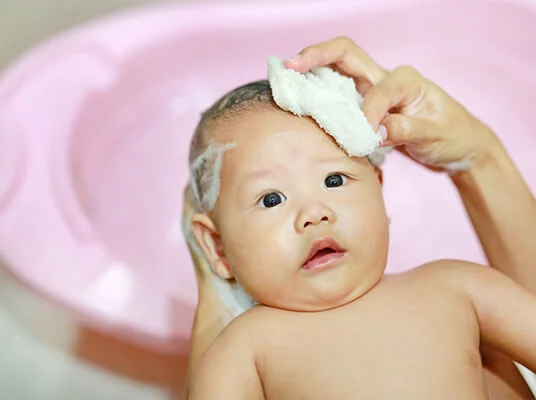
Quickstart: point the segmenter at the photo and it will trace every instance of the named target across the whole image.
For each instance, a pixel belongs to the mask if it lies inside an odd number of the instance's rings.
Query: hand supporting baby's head
[[[192,217],[192,230],[202,251],[216,274],[225,279],[236,280],[254,300],[260,303],[289,310],[310,311],[335,307],[355,299],[372,287],[382,276],[386,261],[388,244],[388,221],[385,211],[380,181],[377,171],[366,158],[349,158],[311,118],[297,117],[280,109],[274,102],[268,81],[259,81],[236,89],[222,98],[203,115],[192,142],[190,161],[197,213]]]

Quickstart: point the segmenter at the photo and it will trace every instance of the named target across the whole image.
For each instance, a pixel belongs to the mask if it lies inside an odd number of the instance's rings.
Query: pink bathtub
[[[451,93],[498,132],[533,189],[536,184],[536,1],[436,1],[428,0],[348,1],[327,2],[275,2],[172,4],[127,13],[83,27],[45,43],[11,66],[0,79],[0,257],[9,270],[29,287],[71,310],[80,321],[160,351],[186,351],[196,300],[195,276],[180,229],[183,190],[187,177],[187,146],[200,112],[225,91],[237,85],[266,76],[266,58],[271,55],[290,56],[309,44],[339,35],[349,35],[383,65],[412,64]],[[483,261],[477,241],[453,188],[446,177],[437,176],[393,154],[385,166],[385,191],[392,224],[392,244],[389,271],[399,271],[432,259],[444,257]]]

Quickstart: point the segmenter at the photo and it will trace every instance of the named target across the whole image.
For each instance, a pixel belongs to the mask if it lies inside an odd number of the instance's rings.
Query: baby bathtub
[[[127,12],[86,25],[46,42],[7,68],[0,80],[0,257],[9,271],[28,287],[70,311],[76,320],[150,348],[172,352],[186,350],[196,302],[195,276],[180,229],[183,187],[188,178],[187,161],[188,144],[200,112],[225,91],[245,82],[266,77],[266,58],[271,55],[291,56],[306,45],[340,35],[350,36],[386,68],[409,63],[442,86],[497,131],[533,190],[536,184],[536,163],[534,159],[536,119],[536,3],[528,1],[341,0],[326,2],[175,3]],[[392,233],[388,271],[401,271],[434,258],[457,258],[484,262],[482,252],[449,179],[429,172],[394,154],[385,164],[385,191]]]

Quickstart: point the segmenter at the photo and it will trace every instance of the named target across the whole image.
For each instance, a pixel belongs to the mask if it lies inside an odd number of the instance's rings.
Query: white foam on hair
[[[273,56],[268,59],[268,75],[274,100],[279,107],[298,116],[308,116],[314,119],[325,132],[334,138],[338,145],[351,157],[361,157],[370,156],[377,152],[383,139],[381,133],[374,132],[361,109],[363,98],[357,90],[354,81],[350,78],[342,75],[327,67],[317,67],[303,74],[285,67],[282,61],[277,57]],[[373,164],[383,161],[389,149],[384,147],[378,154],[369,158]]]
[[[183,235],[192,250],[204,263],[210,267],[211,273],[209,277],[213,286],[230,318],[234,318],[255,305],[254,301],[237,282],[224,279],[217,275],[210,264],[192,232],[191,221],[194,214],[213,210],[220,192],[220,175],[224,153],[228,150],[236,147],[236,143],[222,144],[212,142],[190,165],[190,200],[193,205],[193,209],[189,214],[185,215],[181,225]]]
[[[218,144],[213,142],[208,145],[205,151],[198,156],[190,165],[190,187],[192,192],[194,208],[199,212],[207,212],[212,210],[216,203],[219,194],[220,186],[220,173],[223,160],[223,154],[228,150],[236,147],[236,143],[224,144]]]
[[[328,68],[320,67],[306,74],[300,74],[295,71],[287,70],[279,59],[272,57],[269,61],[269,79],[274,100],[279,107],[300,116],[311,116],[323,130],[333,137],[341,148],[350,156],[362,157],[366,156],[372,164],[378,166],[384,162],[386,155],[393,149],[389,147],[379,147],[384,137],[379,133],[374,132],[360,108],[363,98],[357,91],[353,80],[343,76]],[[221,144],[211,143],[204,152],[193,161],[190,167],[190,183],[194,212],[209,212],[214,208],[220,191],[220,175],[224,152],[235,147],[236,144]],[[191,222],[192,214],[185,217],[182,225],[183,233],[191,248],[211,269],[210,279],[217,294],[231,319],[253,307],[256,303],[244,290],[239,283],[221,278],[213,270],[191,231]]]

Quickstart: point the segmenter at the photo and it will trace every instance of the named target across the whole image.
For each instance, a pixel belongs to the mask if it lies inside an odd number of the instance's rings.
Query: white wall
[[[42,39],[78,23],[113,11],[141,4],[152,4],[161,2],[165,0],[0,0],[0,69],[23,51]]]

